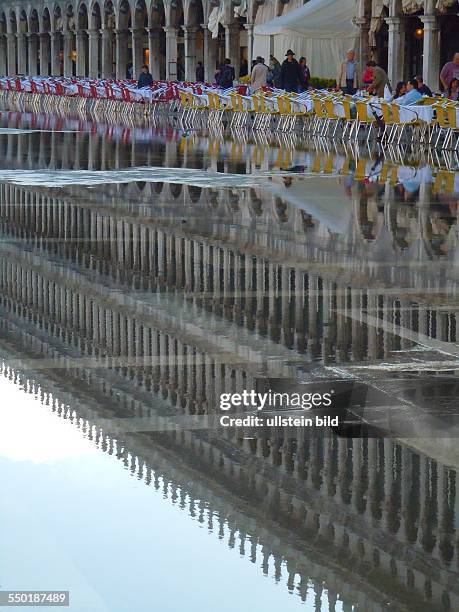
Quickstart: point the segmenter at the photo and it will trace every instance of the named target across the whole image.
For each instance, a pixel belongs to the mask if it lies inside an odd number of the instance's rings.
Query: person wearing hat
[[[290,48],[286,53],[286,58],[282,64],[281,70],[280,81],[281,88],[285,89],[288,92],[298,92],[301,82],[301,70],[297,61],[294,57],[294,53]]]
[[[252,71],[251,76],[251,86],[252,92],[257,91],[267,84],[267,78],[269,70],[267,66],[264,63],[264,59],[259,55],[256,59],[256,63]]]

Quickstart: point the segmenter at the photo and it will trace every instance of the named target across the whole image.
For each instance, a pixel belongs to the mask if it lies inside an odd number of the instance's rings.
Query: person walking
[[[357,62],[355,60],[355,52],[351,49],[349,49],[346,55],[346,60],[341,63],[337,73],[336,84],[337,88],[342,90],[344,94],[354,95],[359,87],[360,81],[360,69]]]
[[[294,57],[295,53],[289,48],[286,53],[286,58],[282,64],[280,78],[280,84],[281,88],[288,92],[298,92],[298,89],[301,83],[301,73],[299,63]]]
[[[443,67],[440,74],[440,80],[442,84],[444,91],[448,92],[451,82],[454,78],[459,79],[459,52],[456,52],[453,57],[452,61],[446,63]]]
[[[196,68],[196,82],[200,83],[204,82],[204,70],[203,63],[200,61],[198,61]]]
[[[267,66],[264,63],[264,59],[260,55],[256,59],[256,64],[253,69],[251,75],[251,86],[252,92],[257,91],[263,87],[267,85],[267,78],[269,70]]]
[[[269,64],[271,75],[271,81],[272,85],[276,88],[281,88],[281,65],[279,61],[272,55],[270,55],[270,66]]]
[[[373,80],[369,87],[369,92],[374,94],[378,97],[382,98],[384,95],[384,91],[386,84],[392,93],[392,90],[389,78],[386,72],[372,60],[367,65],[373,69]]]
[[[153,82],[153,78],[151,74],[147,65],[143,65],[145,66],[142,66],[142,71],[140,75],[138,80],[137,87],[139,89],[146,87],[149,87]]]
[[[235,78],[235,72],[234,68],[231,64],[231,60],[228,58],[226,58],[220,68],[220,71],[218,75],[217,84],[223,89],[227,89],[233,87],[233,83]]]
[[[301,91],[307,91],[309,87],[310,78],[311,78],[309,67],[307,65],[305,57],[301,57],[299,61],[301,81],[300,86]]]

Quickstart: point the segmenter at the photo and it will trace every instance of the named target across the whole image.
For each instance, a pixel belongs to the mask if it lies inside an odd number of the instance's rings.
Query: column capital
[[[370,22],[368,18],[364,17],[359,17],[354,20],[354,21],[357,26],[361,29],[365,29],[370,27]]]
[[[177,36],[177,28],[176,28],[172,26],[164,26],[163,29],[166,34],[166,36]]]
[[[246,23],[244,24],[244,28],[248,30],[253,30],[255,24],[251,22],[250,23]]]
[[[400,17],[394,17],[390,16],[392,17],[385,17],[384,19],[385,21],[389,26],[390,27],[400,26],[401,22],[402,21]]]
[[[99,36],[100,36],[101,31],[97,29],[89,29],[85,31],[87,32],[87,33],[90,38],[96,38]]]
[[[424,24],[425,28],[431,30],[435,30],[439,28],[439,26],[436,15],[419,15],[420,19],[423,24]]]

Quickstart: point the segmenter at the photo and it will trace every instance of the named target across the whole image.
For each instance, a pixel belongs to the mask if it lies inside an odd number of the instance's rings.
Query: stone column
[[[102,72],[101,76],[104,78],[113,78],[113,45],[112,30],[104,29],[102,32]]]
[[[127,65],[127,34],[129,33],[125,30],[116,30],[116,79],[126,79]]]
[[[132,41],[132,51],[133,73],[133,78],[137,79],[139,77],[144,60],[143,53],[143,43],[144,29],[131,29]]]
[[[86,32],[81,30],[76,33],[76,76],[87,76],[86,63]]]
[[[366,63],[370,58],[369,36],[370,26],[369,21],[366,17],[356,18],[355,24],[359,27],[360,32],[359,39],[358,60],[362,75]]]
[[[177,80],[177,29],[171,26],[167,26],[163,29],[166,33],[166,80]]]
[[[233,66],[235,70],[236,77],[237,79],[239,75],[240,57],[240,37],[239,35],[240,31],[239,24],[233,24],[224,25],[225,31],[225,56],[230,59]]]
[[[2,35],[0,35],[0,74],[3,75],[7,75],[8,71],[7,62],[7,40],[6,36]]]
[[[63,66],[64,76],[72,76],[73,70],[72,58],[73,44],[73,36],[71,31],[65,31],[64,34],[63,59]]]
[[[247,42],[248,54],[247,58],[249,75],[250,74],[253,57],[253,40],[254,32],[253,34],[254,27],[254,23],[246,23],[244,26],[247,31]]]
[[[419,16],[424,25],[423,52],[423,80],[435,93],[439,88],[440,58],[440,51],[439,28],[436,15]]]
[[[17,35],[17,56],[18,74],[27,74],[27,64],[26,66],[27,58],[27,51],[26,34],[18,32]]]
[[[50,49],[50,39],[48,33],[40,33],[39,37],[40,39],[40,75],[45,76],[49,75]]]
[[[61,72],[60,61],[59,52],[60,54],[60,32],[50,32],[51,48],[51,74],[54,76],[60,76]]]
[[[99,45],[100,31],[96,29],[88,30],[89,44],[89,76],[96,78],[99,76]]]
[[[34,76],[38,75],[38,35],[35,33],[28,33],[28,73],[30,76]]]
[[[213,39],[211,36],[211,32],[207,28],[205,24],[203,25],[204,39],[204,62],[205,78],[206,82],[213,82],[215,73],[216,65],[218,59],[217,54],[217,39]]]
[[[6,35],[7,39],[7,64],[8,62],[7,71],[9,76],[16,75],[17,71],[16,63],[17,59],[16,34],[12,33],[9,33]]]
[[[196,77],[196,36],[198,29],[197,27],[183,26],[185,46],[185,81],[195,81]]]
[[[385,20],[389,27],[388,52],[388,75],[392,85],[395,86],[396,83],[403,80],[404,58],[404,32],[401,18],[397,17],[387,17]]]
[[[153,77],[153,79],[158,80],[161,78],[160,61],[160,56],[161,52],[160,47],[160,28],[153,28],[148,30],[149,54],[149,69]]]

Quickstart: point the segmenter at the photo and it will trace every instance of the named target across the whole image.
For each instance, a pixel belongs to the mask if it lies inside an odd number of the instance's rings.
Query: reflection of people
[[[349,49],[346,55],[346,60],[341,63],[338,70],[336,81],[336,86],[346,94],[351,95],[355,94],[359,86],[360,78],[360,70],[358,64],[355,60],[355,54],[353,50]]]
[[[143,65],[145,66],[142,66],[142,71],[140,75],[139,76],[137,87],[138,89],[150,86],[153,82],[153,78],[149,70],[147,65]]]

